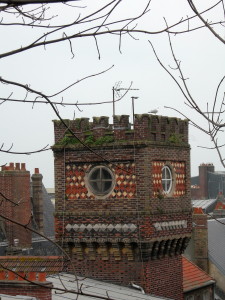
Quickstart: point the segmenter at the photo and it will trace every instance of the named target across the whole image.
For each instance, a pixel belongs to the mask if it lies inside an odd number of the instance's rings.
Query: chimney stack
[[[33,206],[34,218],[38,227],[39,232],[42,233],[43,233],[43,199],[42,184],[42,180],[43,176],[40,174],[39,173],[39,169],[37,168],[35,168],[34,173],[31,178],[32,180],[32,188]]]

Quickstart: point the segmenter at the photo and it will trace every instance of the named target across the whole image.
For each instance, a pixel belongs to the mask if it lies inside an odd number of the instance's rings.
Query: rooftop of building
[[[62,272],[67,264],[64,259],[63,256],[13,256],[9,255],[11,256],[0,256],[0,271],[5,270],[12,270],[15,272],[44,272],[47,274],[53,274],[57,273]]]
[[[203,212],[208,213],[212,211],[215,207],[217,200],[218,199],[208,199],[204,200],[198,199],[200,200],[192,200],[192,207],[202,208]]]
[[[63,273],[59,275],[49,276],[48,275],[47,280],[53,283],[54,287],[63,288],[63,287],[68,290],[79,291],[85,294],[79,296],[79,300],[88,300],[93,299],[93,295],[96,295],[96,300],[98,296],[99,297],[104,297],[112,299],[121,300],[165,300],[169,300],[169,298],[153,296],[148,294],[143,294],[140,290],[130,287],[126,287],[97,280],[86,278],[77,277],[72,274]],[[76,299],[76,295],[68,292],[64,293],[58,293],[53,290],[52,293],[52,300],[69,300]]]
[[[211,276],[210,276],[205,272],[190,261],[185,257],[183,255],[182,259],[183,267],[183,288],[184,292],[188,292],[208,285],[214,284],[215,282]]]

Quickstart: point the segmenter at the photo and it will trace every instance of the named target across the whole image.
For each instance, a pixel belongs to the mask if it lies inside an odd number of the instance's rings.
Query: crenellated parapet
[[[168,142],[173,143],[178,145],[184,143],[188,143],[188,120],[182,120],[178,118],[172,118],[163,116],[144,114],[139,115],[135,115],[134,127],[135,133],[135,139],[140,140],[148,140],[158,142]]]
[[[66,126],[60,121],[54,120],[55,136],[55,146],[76,145],[80,145],[80,140],[84,143],[90,146],[99,145],[107,143],[134,141],[138,141],[160,143],[165,143],[178,146],[183,146],[188,144],[188,121],[177,118],[173,118],[162,116],[147,114],[134,115],[134,124],[130,123],[128,115],[115,115],[113,118],[113,124],[109,124],[109,117],[103,116],[97,117],[93,117],[93,122],[90,122],[88,118],[83,118],[72,120],[64,120]],[[71,131],[79,138],[77,139],[74,137]]]

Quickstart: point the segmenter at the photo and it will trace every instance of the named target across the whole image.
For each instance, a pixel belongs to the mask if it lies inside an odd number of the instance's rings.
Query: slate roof
[[[48,194],[46,189],[44,185],[42,183],[43,202],[43,216],[44,234],[48,237],[52,237],[52,239],[55,235],[54,224],[54,206],[52,203],[50,195]],[[36,224],[33,224],[34,228],[37,229],[36,226]],[[37,235],[33,233],[33,237],[37,237]],[[32,194],[32,183],[31,185],[31,196]],[[32,201],[31,202],[32,204]]]
[[[183,256],[182,258],[183,270],[183,291],[186,292],[190,291],[209,285],[214,284],[215,282],[211,276],[210,276],[205,272]]]
[[[47,274],[53,274],[58,273],[63,271],[66,264],[62,256],[0,256],[0,271],[5,270],[4,267],[9,270],[12,270],[16,272],[22,271],[25,272],[44,272]]]
[[[208,199],[206,200],[192,200],[192,207],[201,207],[205,213],[209,213],[213,211],[216,205],[217,199]]]
[[[110,299],[123,300],[164,300],[169,298],[162,297],[152,296],[148,294],[144,294],[139,290],[134,289],[130,287],[125,287],[118,285],[104,282],[87,278],[75,277],[73,274],[63,273],[58,276],[56,275],[47,277],[47,281],[53,282],[55,288],[56,287],[63,288],[64,285],[67,289],[77,291],[79,288],[83,293],[88,294],[99,296],[109,297]],[[72,300],[76,299],[76,295],[69,293],[62,293],[52,290],[52,300]],[[90,297],[87,295],[79,295],[79,300],[85,300],[98,299],[96,298]]]
[[[220,218],[216,220],[208,220],[208,255],[209,259],[220,271],[224,276],[225,274],[225,223],[225,218]]]

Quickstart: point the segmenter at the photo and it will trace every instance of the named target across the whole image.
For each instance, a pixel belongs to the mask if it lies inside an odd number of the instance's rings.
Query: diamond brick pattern
[[[179,197],[185,195],[186,187],[185,165],[185,163],[183,162],[170,162],[175,174],[175,188],[174,190],[173,197]],[[162,170],[163,166],[167,165],[169,161],[154,161],[152,164],[152,169],[153,189],[153,196],[155,197],[158,195],[159,191],[162,191]]]
[[[114,230],[118,232],[124,232],[128,233],[129,232],[133,232],[137,230],[137,226],[134,224],[102,224],[98,223],[100,224],[86,224],[88,225],[82,224],[67,224],[65,228],[68,231],[74,230],[76,232],[89,232],[92,230],[94,230],[96,232],[111,232]]]
[[[134,174],[135,172],[135,164],[130,162],[126,163],[122,163],[112,164],[105,165],[112,170],[115,175],[115,186],[112,192],[107,198],[120,198],[127,199],[134,198],[136,194],[136,178]],[[93,199],[96,197],[93,195],[88,193],[88,190],[85,184],[85,176],[87,171],[91,169],[93,165],[88,163],[80,164],[71,163],[66,165],[66,196],[68,200],[89,199]]]
[[[156,231],[167,230],[171,230],[183,228],[187,228],[187,220],[176,220],[178,221],[161,222],[154,223],[153,226],[155,227]]]

